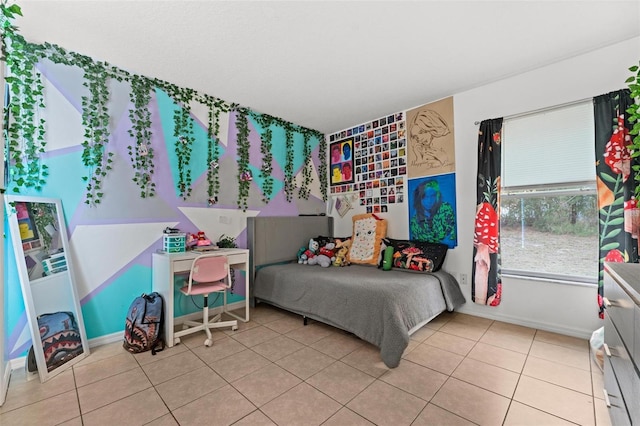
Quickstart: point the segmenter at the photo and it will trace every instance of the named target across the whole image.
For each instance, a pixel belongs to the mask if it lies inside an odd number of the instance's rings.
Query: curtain
[[[594,97],[595,140],[597,193],[599,217],[599,261],[598,294],[599,316],[604,319],[603,294],[603,262],[638,262],[638,230],[640,226],[640,211],[637,205],[637,200],[633,197],[635,184],[631,173],[633,164],[640,164],[639,158],[632,159],[631,154],[627,147],[632,140],[628,130],[633,127],[626,119],[626,110],[632,103],[629,90],[625,89]]]
[[[478,142],[477,201],[475,220],[473,259],[474,265],[472,273],[472,297],[475,303],[493,306],[498,306],[501,300],[502,286],[500,273],[499,230],[500,198],[499,198],[501,167],[501,142],[502,118],[485,120],[480,123]]]

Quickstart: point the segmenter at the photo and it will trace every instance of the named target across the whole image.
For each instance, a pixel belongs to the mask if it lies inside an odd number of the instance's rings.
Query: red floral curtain
[[[499,241],[499,225],[500,203],[499,195],[501,168],[501,134],[503,118],[485,120],[480,123],[478,145],[477,207],[475,220],[472,281],[472,297],[475,303],[493,306],[499,306],[501,299],[502,287],[500,270]]]
[[[639,158],[631,158],[631,153],[628,147],[632,138],[628,132],[633,126],[626,120],[626,111],[632,102],[629,90],[625,89],[598,96],[594,101],[596,167],[597,190],[599,217],[599,266],[598,291],[599,317],[604,318],[603,295],[603,262],[621,262],[638,263],[638,232],[640,228],[640,209],[634,195],[634,180],[631,174],[632,164],[640,164]]]

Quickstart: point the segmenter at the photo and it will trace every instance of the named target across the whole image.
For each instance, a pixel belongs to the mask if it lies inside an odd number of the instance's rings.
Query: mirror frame
[[[45,382],[85,358],[90,353],[75,280],[73,262],[70,250],[67,231],[60,199],[18,195],[5,195],[5,208],[15,255],[18,273],[20,280],[23,298],[32,340],[37,367],[41,382]],[[61,278],[58,274],[64,274],[68,275],[69,290],[72,300],[63,310],[73,310],[81,339],[83,352],[49,371],[46,362],[37,319],[39,315],[47,312],[37,312],[32,291],[32,285],[27,268],[22,240],[15,205],[22,202],[33,203],[54,204],[56,208],[56,216],[58,223],[60,239],[65,257],[67,270],[55,273],[45,277],[34,279],[34,282],[54,277]]]

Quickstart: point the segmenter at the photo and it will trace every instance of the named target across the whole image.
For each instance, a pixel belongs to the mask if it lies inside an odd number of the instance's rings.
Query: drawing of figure
[[[435,111],[430,109],[426,109],[418,112],[410,124],[409,135],[413,143],[412,147],[415,157],[412,166],[440,167],[451,164],[451,160],[446,152],[441,148],[434,146],[433,140],[437,138],[443,137],[451,133],[448,123]]]
[[[343,161],[349,161],[351,158],[351,146],[350,142],[347,142],[342,145],[342,155]]]
[[[432,179],[428,179],[418,185],[413,192],[412,206],[415,213],[410,219],[410,231],[411,239],[430,242],[444,242],[445,239],[455,240],[455,213],[452,205],[447,202],[443,202],[438,181]]]
[[[341,149],[339,144],[336,144],[332,146],[331,159],[331,164],[335,164],[340,162],[341,158]]]
[[[346,182],[351,181],[352,177],[352,172],[350,163],[344,163],[342,166],[342,180]]]
[[[342,181],[342,172],[340,164],[337,164],[332,166],[332,183],[338,183]]]

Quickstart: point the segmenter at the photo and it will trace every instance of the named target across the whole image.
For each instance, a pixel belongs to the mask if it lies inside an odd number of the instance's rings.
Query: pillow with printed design
[[[378,217],[374,214],[361,214],[359,215],[354,215],[352,219],[353,223],[353,231],[351,245],[348,256],[349,262],[355,264],[365,264],[378,265],[382,239],[386,235],[387,225],[387,221]]]
[[[449,246],[445,244],[411,240],[399,240],[388,238],[383,239],[383,247],[393,247],[393,254],[391,264],[391,269],[402,269],[419,272],[435,272],[441,269],[443,263]]]

